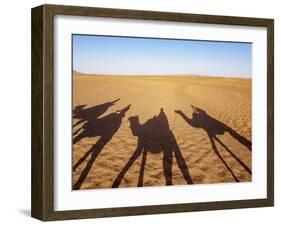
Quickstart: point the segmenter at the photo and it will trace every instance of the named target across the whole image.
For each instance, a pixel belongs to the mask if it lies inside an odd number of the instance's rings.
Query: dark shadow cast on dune
[[[250,174],[252,173],[248,166],[244,163],[216,136],[221,135],[227,132],[235,139],[243,145],[250,151],[252,150],[252,143],[244,137],[238,133],[230,127],[207,114],[207,112],[199,108],[195,107],[191,105],[192,109],[193,109],[192,118],[188,118],[182,111],[176,109],[175,113],[179,114],[189,125],[195,128],[200,128],[204,130],[207,134],[214,152],[222,162],[231,174],[235,181],[239,183],[239,180],[219,152],[215,143],[215,139],[236,161]]]
[[[117,102],[121,99],[120,98],[110,102],[104,103],[102,104],[87,108],[86,107],[85,109],[86,105],[80,105],[76,106],[73,110],[73,119],[77,119],[78,121],[74,124],[73,125],[73,129],[82,123],[87,122],[92,122],[96,120],[97,120],[97,118],[103,114],[111,107]],[[73,133],[73,136],[79,133],[82,128],[80,128]],[[74,140],[74,144],[79,141],[78,137]],[[79,137],[81,139],[84,137],[82,136]],[[84,135],[86,136],[85,132]]]
[[[148,152],[155,153],[159,153],[163,150],[163,167],[166,185],[172,185],[172,169],[173,155],[174,153],[178,166],[181,171],[183,176],[188,184],[193,184],[193,182],[189,172],[188,167],[178,145],[175,137],[171,130],[170,130],[168,121],[165,113],[162,108],[158,116],[155,116],[147,121],[143,124],[140,124],[138,116],[134,116],[129,118],[130,123],[130,127],[134,136],[138,137],[138,143],[136,149],[126,164],[118,175],[113,183],[112,187],[116,188],[120,186],[122,180],[127,172],[137,159],[142,155],[139,177],[137,186],[139,187],[143,186],[144,174],[145,167],[147,154]]]
[[[124,108],[113,113],[107,115],[103,117],[97,118],[108,110],[107,109],[119,100],[118,98],[117,100],[100,105],[85,109],[82,107],[75,108],[73,117],[79,120],[75,125],[76,126],[81,123],[85,122],[79,130],[82,130],[77,136],[73,138],[73,144],[75,144],[84,138],[89,137],[100,137],[96,143],[75,163],[73,167],[74,172],[90,155],[90,158],[75,184],[73,185],[73,189],[76,190],[80,189],[88,174],[91,169],[94,162],[104,147],[112,138],[121,126],[122,120],[129,109],[130,105]],[[77,132],[73,135],[75,135],[79,132]]]

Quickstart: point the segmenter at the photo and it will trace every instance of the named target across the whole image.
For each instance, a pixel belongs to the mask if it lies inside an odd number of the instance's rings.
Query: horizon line
[[[252,76],[238,75],[235,76],[231,75],[215,75],[197,74],[132,74],[134,75],[128,74],[101,74],[89,73],[85,73],[74,70],[72,70],[72,75],[76,74],[75,73],[80,75],[83,76],[117,76],[124,77],[128,76],[132,77],[136,76],[135,77],[147,76],[145,77],[154,76],[165,77],[165,76],[183,77],[213,77],[232,78],[252,79]]]

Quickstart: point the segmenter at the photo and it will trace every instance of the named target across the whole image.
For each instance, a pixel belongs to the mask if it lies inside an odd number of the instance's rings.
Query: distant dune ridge
[[[130,77],[134,76],[139,77],[194,77],[198,78],[199,77],[218,78],[233,78],[237,79],[238,78],[245,79],[249,79],[252,77],[250,76],[235,76],[217,75],[213,76],[207,75],[186,74],[167,74],[155,75],[150,74],[144,75],[140,74],[130,75],[109,74],[90,74],[79,72],[75,70],[73,70],[73,75],[88,76],[104,76],[108,77],[112,76],[117,78],[120,77]]]
[[[86,189],[149,186],[178,185],[235,182],[246,182],[252,180],[252,150],[251,79],[190,76],[119,76],[87,75],[73,71],[73,189]]]

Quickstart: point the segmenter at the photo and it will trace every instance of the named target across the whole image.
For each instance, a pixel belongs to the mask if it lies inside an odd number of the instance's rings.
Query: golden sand
[[[150,76],[104,76],[74,75],[73,80],[73,131],[74,135],[73,154],[73,184],[75,189],[111,188],[115,182],[115,187],[160,186],[171,183],[175,185],[190,184],[239,182],[251,181],[251,129],[252,125],[251,110],[251,79],[217,78],[204,77]],[[132,131],[131,120],[134,115],[139,117],[139,128],[150,119],[155,120],[161,110],[168,121],[168,126],[159,128],[156,124],[152,136],[165,130],[170,138],[165,137],[162,139],[172,140],[172,164],[171,175],[169,175],[169,167],[162,157],[171,150],[148,151],[145,163],[143,159],[143,153],[137,156],[135,161],[132,160],[137,147],[141,143],[136,134]],[[126,170],[126,165],[131,158],[132,164]],[[163,147],[156,142],[156,146]]]

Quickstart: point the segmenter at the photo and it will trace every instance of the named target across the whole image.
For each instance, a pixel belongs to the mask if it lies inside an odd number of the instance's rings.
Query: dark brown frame
[[[168,213],[194,211],[227,209],[274,206],[274,19],[268,19],[206,15],[160,12],[128,10],[120,9],[98,8],[54,5],[43,5],[32,9],[32,188],[31,213],[32,217],[45,221],[56,220],[108,217],[135,215]],[[54,201],[53,180],[54,176],[53,163],[53,130],[54,126],[53,115],[54,110],[53,101],[54,92],[53,75],[53,39],[54,15],[64,15],[87,16],[119,18],[166,21],[188,22],[262,27],[267,28],[267,199],[260,199],[195,203],[187,203],[164,205],[96,209],[84,210],[54,211]]]

